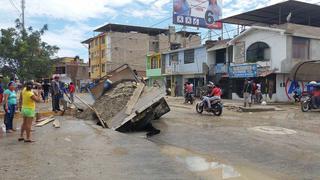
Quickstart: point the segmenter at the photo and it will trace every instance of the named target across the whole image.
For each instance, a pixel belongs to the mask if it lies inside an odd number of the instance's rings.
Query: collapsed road
[[[164,90],[158,87],[146,87],[145,85],[129,66],[126,63],[108,74],[108,76],[101,78],[94,86],[89,89],[90,93],[95,100],[95,103],[84,111],[77,114],[77,117],[81,119],[92,120],[96,120],[99,125],[121,132],[144,131],[148,131],[147,136],[151,136],[160,133],[160,131],[154,128],[151,123],[170,111],[170,109],[165,99],[165,94]]]

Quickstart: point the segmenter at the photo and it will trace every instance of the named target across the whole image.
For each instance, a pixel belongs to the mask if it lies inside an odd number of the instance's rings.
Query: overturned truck
[[[78,115],[79,118],[86,119],[94,119],[98,120],[98,124],[111,129],[122,132],[139,131],[149,131],[148,136],[161,132],[153,128],[151,122],[158,119],[162,116],[170,111],[170,109],[165,99],[165,91],[159,87],[146,87],[142,81],[129,66],[130,65],[125,64],[111,72],[106,76],[97,81],[93,87],[88,90],[95,100],[94,105]]]

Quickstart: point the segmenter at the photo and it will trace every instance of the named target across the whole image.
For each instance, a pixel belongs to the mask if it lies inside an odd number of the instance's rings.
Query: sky
[[[57,45],[60,49],[57,56],[61,57],[68,56],[73,57],[78,55],[87,62],[88,58],[88,51],[86,46],[80,43],[83,41],[95,35],[94,29],[108,23],[113,23],[133,25],[144,26],[149,27],[157,23],[155,27],[166,28],[172,24],[172,0],[26,0],[26,5],[25,18],[27,27],[31,26],[39,30],[44,24],[48,25],[49,29],[44,36],[42,40],[52,45]],[[284,1],[282,0],[223,0],[223,17],[226,17],[262,7]],[[20,0],[0,0],[0,28],[14,27],[14,20],[21,16],[20,4]],[[188,27],[187,30],[192,31],[200,31],[204,37],[207,30]],[[320,3],[316,0],[300,0],[311,3]],[[177,26],[176,29],[182,28]]]

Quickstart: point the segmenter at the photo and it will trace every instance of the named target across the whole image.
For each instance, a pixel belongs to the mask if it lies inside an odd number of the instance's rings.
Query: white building
[[[229,78],[228,85],[232,91],[229,96],[233,99],[239,99],[242,97],[243,83],[245,78],[249,78],[257,82],[262,83],[262,90],[266,95],[263,97],[269,101],[287,102],[292,100],[292,93],[298,83],[303,90],[306,82],[295,82],[288,77],[294,66],[299,63],[310,60],[320,60],[320,19],[315,16],[320,10],[320,6],[312,4],[295,1],[287,1],[256,10],[233,16],[222,20],[222,22],[227,23],[238,24],[249,28],[225,44],[216,45],[208,50],[208,58],[209,65],[218,79]],[[215,54],[219,51],[225,53],[225,60],[217,62]]]

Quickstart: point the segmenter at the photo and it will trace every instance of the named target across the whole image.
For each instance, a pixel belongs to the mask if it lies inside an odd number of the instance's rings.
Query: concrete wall
[[[139,71],[145,71],[146,67],[145,60],[145,55],[148,54],[149,50],[149,35],[145,34],[137,33],[128,33],[112,32],[107,35],[110,36],[111,42],[111,47],[110,47],[112,52],[111,57],[111,61],[108,61],[108,65],[107,63],[108,68],[106,69],[110,70],[114,69],[126,63],[130,65],[133,69],[135,69]]]
[[[315,39],[311,39],[310,44],[310,59],[315,60],[320,60],[320,40]]]

